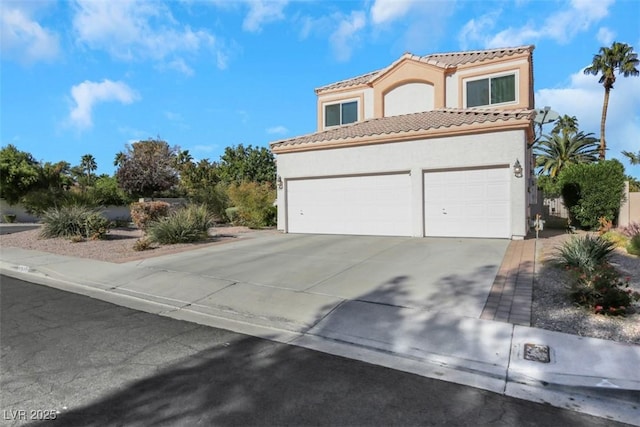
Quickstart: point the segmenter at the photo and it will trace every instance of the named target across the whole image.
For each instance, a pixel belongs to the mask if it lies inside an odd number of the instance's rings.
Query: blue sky
[[[156,136],[190,151],[196,159],[218,160],[225,147],[241,143],[267,147],[269,142],[316,131],[316,98],[313,88],[385,67],[407,51],[420,55],[443,52],[535,44],[534,59],[536,107],[550,106],[561,114],[577,115],[582,130],[599,135],[603,90],[596,77],[581,73],[601,46],[609,46],[613,40],[630,44],[640,52],[640,6],[637,0],[509,1],[458,1],[398,0],[329,1],[245,0],[105,1],[4,0],[0,3],[1,49],[1,145],[13,144],[43,161],[65,160],[76,166],[83,154],[94,154],[98,164],[98,173],[113,173],[113,157],[129,143]],[[607,126],[608,158],[622,158],[620,150],[640,151],[640,78],[619,78],[611,95]],[[623,160],[628,173],[640,179],[640,166],[633,167]]]

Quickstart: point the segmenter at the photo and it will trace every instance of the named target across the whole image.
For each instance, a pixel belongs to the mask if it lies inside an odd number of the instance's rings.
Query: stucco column
[[[410,172],[411,178],[411,194],[412,230],[412,237],[424,237],[424,204],[423,197],[424,199],[423,186],[423,172],[421,168],[417,168],[413,167]]]

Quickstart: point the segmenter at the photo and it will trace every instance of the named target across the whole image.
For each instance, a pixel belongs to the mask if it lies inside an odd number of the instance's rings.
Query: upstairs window
[[[358,121],[357,101],[347,102],[325,105],[325,127],[337,126],[352,123]]]
[[[473,107],[507,103],[516,101],[516,81],[515,74],[487,78],[478,80],[468,81],[466,84],[466,103],[467,107]]]

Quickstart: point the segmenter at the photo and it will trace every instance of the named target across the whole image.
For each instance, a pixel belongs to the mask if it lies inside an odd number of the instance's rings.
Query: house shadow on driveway
[[[440,381],[306,349],[233,333],[212,332],[210,337],[214,344],[162,367],[155,373],[120,385],[111,392],[92,402],[59,415],[57,420],[44,422],[37,425],[96,426],[248,425],[447,425],[466,426],[489,425],[503,426],[524,425],[612,425],[610,421],[596,419],[580,414],[503,396],[478,389]],[[164,319],[165,327],[172,329],[174,320]],[[374,327],[387,328],[381,318]],[[459,327],[463,324],[447,324],[446,329]],[[437,327],[441,322],[434,320],[428,327]],[[140,314],[149,317],[149,326],[154,322],[150,314]],[[162,347],[153,349],[161,353]]]

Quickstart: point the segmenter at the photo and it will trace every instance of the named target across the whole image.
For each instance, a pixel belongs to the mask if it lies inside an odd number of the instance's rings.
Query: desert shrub
[[[203,240],[208,236],[208,229],[213,226],[213,220],[206,206],[202,205],[188,205],[188,206],[177,210],[173,212],[168,216],[153,222],[148,225],[147,234],[150,241],[165,244],[185,243]]]
[[[619,247],[623,248],[627,246],[629,239],[623,234],[618,231],[614,230],[610,230],[600,236],[602,238],[612,243],[615,247]]]
[[[228,188],[228,195],[232,206],[238,209],[233,224],[244,225],[254,228],[259,228],[267,226],[271,226],[275,224],[274,208],[273,204],[276,198],[276,192],[271,183],[243,182],[239,184],[231,184]]]
[[[598,267],[606,263],[610,255],[615,248],[613,243],[598,236],[586,235],[582,237],[573,237],[562,245],[556,252],[555,259],[559,265],[567,267],[577,267],[583,271],[592,272]]]
[[[598,220],[599,227],[598,228],[598,233],[601,235],[611,230],[613,226],[612,221],[609,219],[605,217],[600,217]]]
[[[46,211],[43,216],[43,227],[41,233],[44,238],[81,236],[85,238],[98,239],[105,238],[110,226],[110,221],[99,212],[93,209],[83,206],[71,205],[58,208],[52,208]]]
[[[137,239],[135,243],[133,245],[133,250],[136,251],[142,251],[146,250],[151,249],[152,245],[149,239],[144,237],[143,238]]]
[[[613,221],[617,218],[621,202],[624,197],[624,185],[625,177],[623,165],[615,159],[595,163],[575,164],[569,165],[562,170],[558,179],[564,201],[570,212],[572,219],[579,227],[597,230],[598,220],[602,217],[609,221]]]
[[[633,255],[640,256],[640,232],[639,234],[635,234],[629,241],[626,247],[626,249],[628,253]]]
[[[229,205],[229,198],[227,194],[227,186],[223,183],[218,183],[214,185],[201,187],[192,190],[189,194],[189,200],[193,203],[206,205],[208,210],[215,219],[220,222],[225,222],[229,219],[226,214],[226,210]]]
[[[621,228],[621,233],[630,238],[636,235],[640,235],[640,223],[638,222],[633,222],[626,226]]]
[[[618,272],[609,264],[605,262],[591,271],[585,271],[578,267],[570,268],[573,277],[570,283],[570,288],[569,295],[576,304],[593,310],[596,314],[613,315],[626,315],[633,301],[640,300],[640,293],[632,291],[629,287],[629,278],[622,280]]]
[[[226,209],[225,210],[225,214],[230,223],[235,224],[238,222],[238,208],[236,207],[230,207]]]
[[[170,204],[162,201],[151,201],[149,202],[135,202],[130,205],[131,217],[134,224],[141,230],[145,231],[150,223],[158,220],[169,215],[170,208]]]

